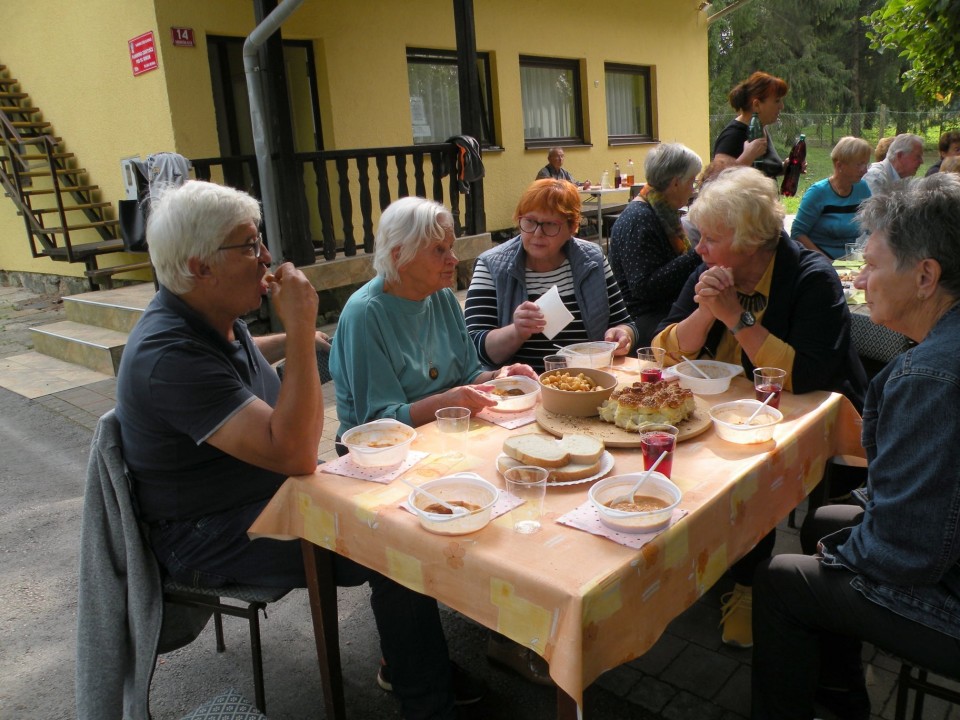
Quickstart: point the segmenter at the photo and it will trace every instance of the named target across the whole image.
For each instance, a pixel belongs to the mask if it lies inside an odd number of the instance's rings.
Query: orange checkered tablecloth
[[[289,478],[249,531],[252,537],[302,538],[355,560],[441,602],[545,656],[557,685],[580,704],[583,690],[603,672],[641,655],[657,641],[669,622],[702,596],[728,568],[788,514],[821,479],[827,458],[838,454],[861,455],[860,418],[843,395],[817,392],[797,396],[784,392],[780,408],[785,417],[771,442],[745,447],[720,440],[712,430],[678,445],[671,478],[684,492],[681,508],[688,514],[638,551],[552,521],[585,502],[589,485],[548,488],[543,529],[532,536],[515,533],[508,513],[475,534],[456,537],[435,536],[421,529],[417,518],[399,507],[410,491],[399,481],[384,485],[324,473],[322,464],[313,475]],[[436,454],[440,444],[434,425],[423,426],[412,448],[432,453],[407,473],[414,482],[456,471],[471,470],[503,488],[494,463],[504,440],[511,433],[531,432],[536,426],[509,430],[474,417],[464,453]],[[611,449],[615,462],[611,475],[643,470],[639,448]],[[709,398],[717,403],[753,395],[752,384],[741,377],[724,394]],[[639,379],[629,362],[616,370],[625,383]]]

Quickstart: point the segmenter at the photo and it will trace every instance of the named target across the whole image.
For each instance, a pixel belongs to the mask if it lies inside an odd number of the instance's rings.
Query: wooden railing
[[[453,170],[457,149],[451,142],[439,144],[297,153],[294,158],[301,171],[304,197],[308,199],[305,226],[309,228],[315,247],[326,260],[334,260],[339,256],[355,256],[361,248],[365,254],[373,252],[374,228],[381,212],[395,199],[412,195],[430,198],[448,207],[453,215],[456,236],[476,234],[479,230],[468,204],[461,210],[461,193]],[[237,187],[259,197],[259,180],[254,156],[192,159],[196,177]]]

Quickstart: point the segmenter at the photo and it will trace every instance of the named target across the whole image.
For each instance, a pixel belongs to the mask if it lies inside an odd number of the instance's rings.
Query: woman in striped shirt
[[[626,355],[635,344],[636,332],[611,269],[598,245],[573,237],[580,220],[580,198],[576,186],[564,181],[543,178],[528,186],[514,213],[521,235],[479,255],[468,292],[465,310],[467,328],[484,365],[495,368],[508,363],[524,363],[543,371],[543,357],[556,352],[557,347],[585,341],[605,340],[618,343],[614,355]],[[543,333],[546,319],[534,301],[556,285],[562,300],[574,319],[550,340]]]

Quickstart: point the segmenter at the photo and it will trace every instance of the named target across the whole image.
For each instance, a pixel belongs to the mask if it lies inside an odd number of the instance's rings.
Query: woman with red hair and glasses
[[[498,367],[506,363],[525,363],[542,372],[544,357],[556,352],[556,347],[580,342],[605,340],[617,343],[614,355],[626,355],[635,344],[637,333],[611,268],[598,245],[573,237],[579,226],[581,206],[577,186],[563,180],[541,179],[531,184],[520,199],[514,216],[521,234],[479,255],[468,292],[465,309],[467,329],[485,366]],[[545,318],[535,300],[555,286],[574,319],[557,334],[549,338],[544,335]]]
[[[769,177],[776,178],[784,173],[784,161],[777,153],[767,127],[777,121],[784,106],[783,99],[789,90],[785,80],[758,70],[731,90],[728,97],[730,104],[739,114],[719,133],[714,145],[712,160],[746,166],[753,165]],[[753,113],[757,113],[764,128],[764,137],[748,141],[748,129]]]

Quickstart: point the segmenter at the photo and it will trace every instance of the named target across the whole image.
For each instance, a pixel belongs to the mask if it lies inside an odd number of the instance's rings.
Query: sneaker
[[[549,666],[543,658],[532,650],[509,640],[500,640],[491,635],[488,641],[486,654],[488,659],[515,672],[528,681],[537,684],[547,686],[553,686],[554,682],[549,674]]]
[[[457,664],[451,661],[451,681],[453,686],[454,704],[458,706],[463,706],[478,703],[483,697],[484,691],[482,685],[465,670]],[[388,692],[393,692],[393,687],[390,676],[390,669],[382,658],[376,679],[379,687]]]
[[[721,610],[722,640],[725,644],[742,648],[749,648],[753,647],[752,632],[752,587],[735,584],[733,591],[723,595],[721,599],[722,605]]]

